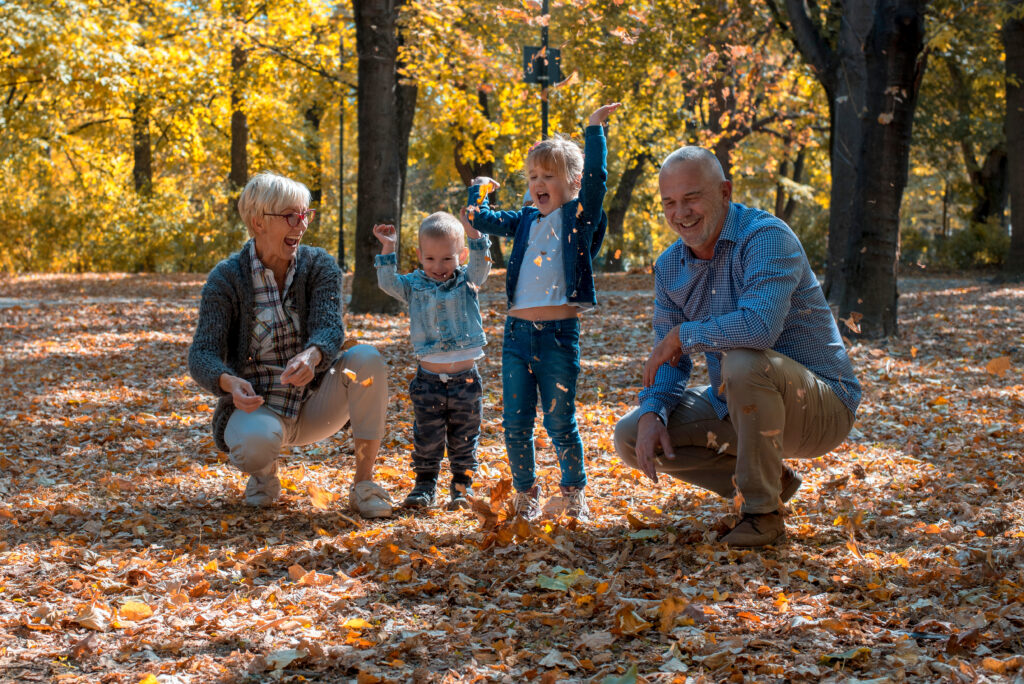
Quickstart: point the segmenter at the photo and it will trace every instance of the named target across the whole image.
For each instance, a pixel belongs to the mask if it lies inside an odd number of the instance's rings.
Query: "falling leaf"
[[[885,125],[892,123],[895,115],[891,112],[883,112],[878,115],[877,119],[880,124]]]
[[[533,261],[533,262],[538,268],[542,266],[543,262],[542,256],[538,255]]]
[[[350,381],[355,382],[357,377],[356,373],[350,369],[346,368],[341,371]]]
[[[373,385],[374,380],[373,376],[369,376],[364,380],[360,382],[360,386],[361,385],[365,387],[369,387]]]
[[[580,81],[578,73],[575,69],[567,78],[557,83],[555,83],[553,87],[557,89],[558,88],[569,87],[576,84]]]
[[[307,491],[309,495],[312,506],[320,510],[328,510],[333,502],[339,498],[338,494],[324,490],[314,484],[310,483],[307,486]]]
[[[991,374],[1001,377],[1011,366],[1011,361],[1009,356],[1003,356],[990,360],[986,366],[986,371]]]
[[[849,317],[845,319],[839,319],[845,324],[848,329],[857,334],[861,333],[861,329],[859,322],[863,317],[862,313],[854,312],[850,312]]]

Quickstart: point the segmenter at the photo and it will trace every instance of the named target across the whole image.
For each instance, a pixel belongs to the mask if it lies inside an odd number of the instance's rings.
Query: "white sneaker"
[[[391,517],[393,510],[392,503],[388,492],[375,483],[369,480],[365,480],[352,485],[349,494],[349,502],[350,508],[358,513],[362,518],[380,518]]]
[[[525,492],[517,492],[513,502],[515,515],[528,521],[532,521],[541,517],[542,511],[540,503],[541,490],[539,484],[535,484],[533,488]]]
[[[562,497],[565,503],[565,507],[564,512],[566,516],[576,519],[581,522],[590,522],[591,516],[583,487],[566,487],[561,489]]]
[[[278,461],[276,460],[261,471],[251,474],[247,483],[244,496],[246,504],[255,507],[260,507],[268,505],[277,499],[280,495],[281,487],[278,475]]]

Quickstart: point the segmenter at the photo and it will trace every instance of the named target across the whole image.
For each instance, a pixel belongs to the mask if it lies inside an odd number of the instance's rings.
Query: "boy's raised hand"
[[[390,224],[375,224],[372,232],[382,244],[382,255],[391,254],[395,252],[397,241],[397,232],[395,226]]]
[[[588,125],[603,125],[608,120],[609,116],[622,106],[621,103],[612,103],[600,107],[590,115]]]
[[[471,207],[462,207],[459,216],[460,220],[464,228],[467,237],[471,239],[478,239],[481,237],[481,233],[472,225],[470,214]]]

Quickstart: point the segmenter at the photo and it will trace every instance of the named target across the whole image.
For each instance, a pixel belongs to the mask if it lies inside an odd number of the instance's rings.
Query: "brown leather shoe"
[[[785,466],[780,483],[781,487],[780,498],[783,503],[787,502],[791,499],[802,484],[802,477],[789,467]]]
[[[727,534],[721,540],[732,547],[759,547],[772,544],[784,538],[785,534],[784,518],[779,511],[762,514],[744,513],[740,522]]]

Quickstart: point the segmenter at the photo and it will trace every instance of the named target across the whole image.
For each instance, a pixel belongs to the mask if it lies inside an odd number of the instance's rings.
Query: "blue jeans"
[[[582,444],[575,418],[575,401],[577,380],[580,372],[579,320],[575,318],[555,321],[532,322],[508,316],[504,329],[502,367],[505,442],[515,489],[521,492],[531,490],[536,481],[533,434],[539,390],[544,426],[555,448],[561,470],[561,487],[583,487],[586,483]]]
[[[452,375],[435,374],[420,368],[410,384],[410,396],[414,411],[414,436],[413,469],[417,476],[437,476],[446,450],[454,482],[469,484],[477,467],[476,454],[482,418],[482,387],[479,372],[475,367]]]

